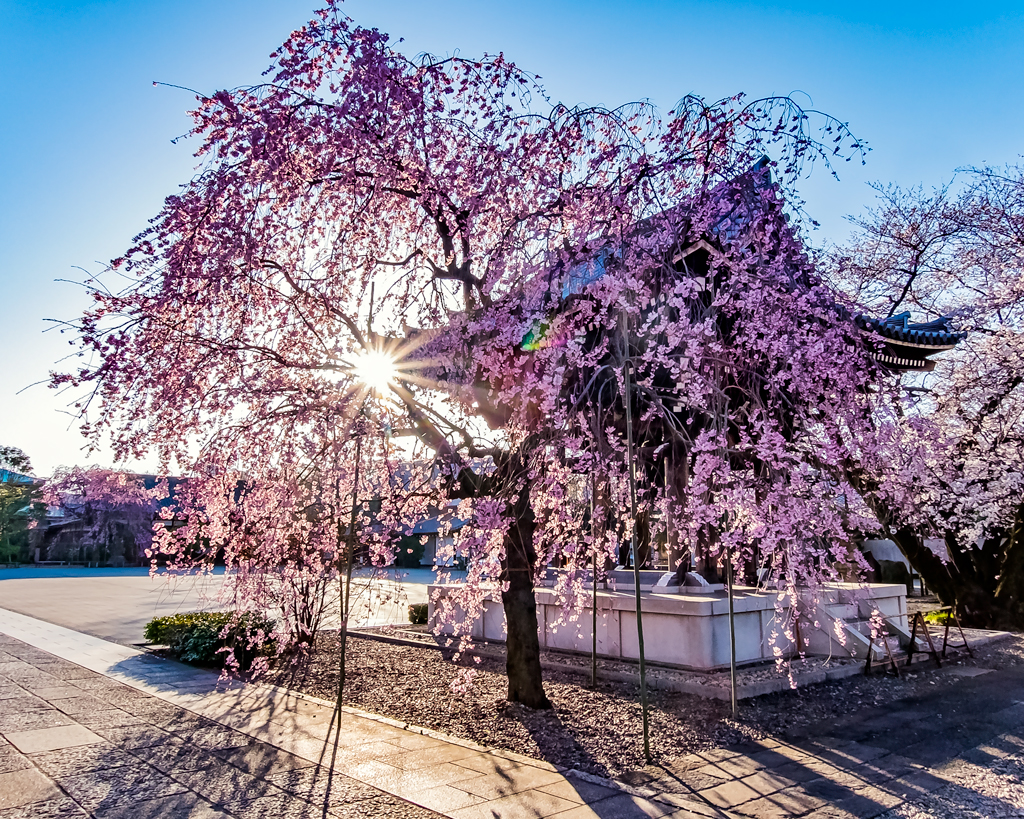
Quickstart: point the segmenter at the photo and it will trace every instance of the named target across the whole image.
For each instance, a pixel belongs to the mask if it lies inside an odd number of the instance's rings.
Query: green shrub
[[[170,645],[172,634],[196,624],[204,613],[194,612],[196,613],[180,614],[154,618],[145,626],[144,635],[147,641],[155,644]]]
[[[240,670],[248,670],[256,656],[273,649],[273,642],[267,638],[260,644],[253,644],[252,636],[260,630],[269,635],[275,625],[272,619],[252,612],[241,613],[229,612],[194,612],[155,618],[146,625],[144,635],[149,642],[168,646],[170,653],[181,661],[197,665],[222,667],[232,651]]]
[[[947,619],[952,626],[955,626],[955,623],[950,615],[946,612],[927,612],[924,616],[925,621],[930,625],[946,626]]]
[[[428,604],[412,604],[408,606],[408,615],[410,623],[414,625],[425,625],[428,621]]]

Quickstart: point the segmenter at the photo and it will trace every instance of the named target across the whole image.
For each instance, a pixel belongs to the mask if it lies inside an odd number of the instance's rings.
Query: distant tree
[[[933,191],[878,186],[878,205],[853,221],[858,230],[848,246],[837,249],[832,259],[835,280],[865,312],[886,317],[906,309],[925,317],[947,316],[967,336],[952,350],[937,357],[934,372],[890,377],[890,388],[900,391],[905,413],[886,433],[892,436],[888,462],[857,470],[855,479],[874,509],[884,533],[892,538],[945,604],[955,605],[966,622],[983,627],[1024,627],[1024,167],[967,169],[958,177],[959,189],[948,186]],[[923,544],[929,538],[943,540],[947,555],[937,554]]]
[[[11,446],[0,446],[0,562],[14,562],[22,555],[27,545],[25,534],[36,526],[45,512],[45,507],[40,501],[39,481],[32,477],[32,468],[29,457],[19,448]]]
[[[78,547],[98,561],[105,561],[120,555],[129,563],[139,562],[152,543],[154,520],[157,509],[157,499],[166,496],[166,481],[148,489],[142,476],[97,466],[83,467],[59,467],[45,483],[42,496],[48,505],[60,507],[73,522],[73,533]]]
[[[28,476],[32,474],[32,468],[29,457],[18,447],[0,445],[0,469]]]

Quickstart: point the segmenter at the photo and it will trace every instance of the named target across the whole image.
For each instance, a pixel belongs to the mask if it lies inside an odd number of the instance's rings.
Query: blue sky
[[[848,233],[843,217],[871,202],[870,180],[939,185],[960,165],[1015,162],[1024,149],[1024,8],[1017,3],[867,2],[844,5],[802,2],[770,3],[615,2],[568,0],[521,0],[515,4],[475,0],[351,0],[346,9],[356,21],[404,38],[409,53],[498,52],[542,76],[552,96],[567,103],[612,104],[647,98],[665,110],[688,91],[716,99],[742,90],[752,97],[788,93],[843,120],[872,147],[867,166],[844,165],[839,183],[817,171],[802,186],[809,213],[823,224],[816,238],[842,240]],[[0,363],[0,442],[25,448],[41,475],[62,463],[84,462],[80,439],[63,410],[67,401],[42,386],[16,392],[41,378],[69,351],[67,336],[44,332],[44,318],[71,319],[86,305],[80,288],[58,279],[75,279],[121,253],[178,184],[190,178],[195,167],[188,142],[170,142],[188,128],[189,93],[152,84],[153,80],[209,91],[258,81],[269,54],[317,5],[303,0],[40,2],[0,0],[0,315],[6,343]]]

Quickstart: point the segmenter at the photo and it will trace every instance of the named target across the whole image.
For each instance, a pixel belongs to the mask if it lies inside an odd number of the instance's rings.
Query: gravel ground
[[[453,695],[449,684],[460,671],[448,653],[435,649],[396,645],[365,639],[351,639],[347,661],[345,703],[384,716],[602,776],[621,778],[644,767],[638,687],[629,682],[608,682],[589,688],[589,668],[583,675],[567,670],[545,670],[545,689],[554,707],[551,711],[535,711],[507,702],[503,663],[489,658],[470,664],[479,672],[469,694]],[[663,690],[650,691],[652,752],[662,762],[693,752],[772,735],[784,735],[826,719],[956,684],[962,678],[927,664],[899,679],[885,675],[860,676],[741,701],[739,722],[732,720],[728,702]],[[338,672],[337,642],[334,634],[324,634],[305,661],[276,671],[270,681],[327,699],[335,698]],[[1015,636],[978,650],[976,659],[961,658],[950,662],[995,669],[1024,664],[1024,636]]]

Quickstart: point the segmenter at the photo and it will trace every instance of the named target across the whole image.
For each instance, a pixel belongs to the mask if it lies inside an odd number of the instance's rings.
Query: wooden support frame
[[[889,665],[895,672],[897,677],[902,676],[888,640],[891,635],[886,631],[879,635],[870,637],[865,668],[865,674],[870,674],[872,665],[872,656],[876,640],[881,640],[885,647]]]
[[[966,649],[970,657],[974,657],[973,650],[970,646],[956,612],[954,606],[945,606],[926,611],[917,611],[912,618],[911,644],[908,648],[907,666],[909,665],[915,649],[914,643],[919,623],[923,634],[929,643],[929,652],[941,669],[941,659],[945,659],[947,655],[950,627],[955,625],[962,639],[962,647]],[[936,648],[929,631],[925,618],[925,614],[940,614],[944,612],[946,616],[943,626],[943,637],[941,654]],[[957,649],[961,646],[952,646]]]
[[[942,657],[945,658],[947,652],[949,632],[952,619],[955,623],[963,642],[963,646],[967,651],[970,657],[974,657],[973,651],[969,645],[960,622],[954,606],[938,608],[936,611],[946,611],[946,618],[943,642]]]
[[[928,643],[929,647],[928,651],[936,663],[937,667],[941,668],[942,664],[937,649],[936,649],[925,620],[923,612],[919,611],[913,615],[912,622],[911,636],[907,651],[907,658],[906,667],[911,664],[915,649],[918,625],[920,625],[923,634]]]

